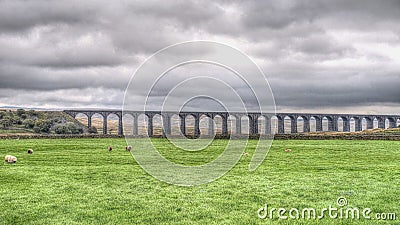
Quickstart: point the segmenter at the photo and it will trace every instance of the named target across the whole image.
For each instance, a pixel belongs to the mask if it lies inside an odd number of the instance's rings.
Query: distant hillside
[[[33,133],[56,134],[73,134],[85,133],[88,129],[82,124],[78,121],[63,112],[59,111],[40,111],[32,110],[16,109],[0,109],[0,134],[23,134],[27,135]]]

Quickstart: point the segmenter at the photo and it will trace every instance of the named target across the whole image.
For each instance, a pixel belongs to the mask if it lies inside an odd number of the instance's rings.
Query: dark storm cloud
[[[0,10],[0,28],[2,32],[19,32],[33,27],[54,24],[64,24],[77,25],[83,23],[89,23],[94,22],[97,12],[93,1],[90,5],[89,1],[60,1],[54,2],[46,0],[24,1],[18,1],[4,0],[0,2],[1,5]]]
[[[25,90],[51,90],[64,89],[94,87],[102,87],[122,89],[126,87],[129,77],[121,75],[119,70],[114,68],[108,68],[104,67],[95,69],[88,68],[82,69],[57,70],[49,69],[26,67],[12,66],[1,66],[0,69],[1,79],[0,88],[9,88]]]
[[[223,1],[215,2],[178,0],[169,2],[151,1],[0,1],[0,105],[44,105],[58,107],[70,106],[115,107],[122,102],[123,92],[132,73],[146,58],[159,49],[179,42],[198,39],[208,39],[229,44],[249,54],[263,70],[270,81],[278,106],[287,109],[315,109],[333,107],[340,112],[340,107],[356,105],[365,106],[384,104],[400,105],[398,86],[400,82],[400,0],[376,1],[369,0],[301,1]],[[158,96],[168,92],[174,80],[170,79],[164,86],[160,85],[154,95]],[[201,88],[207,83],[199,83],[192,90]],[[191,55],[193,52],[186,52],[181,54]],[[201,103],[192,102],[192,107]]]
[[[318,79],[308,85],[299,86],[295,84],[286,84],[271,82],[274,92],[277,105],[288,107],[304,107],[305,103],[309,107],[317,108],[323,105],[335,106],[336,107],[347,106],[378,105],[382,103],[391,103],[400,104],[400,89],[397,87],[400,82],[400,74],[395,74],[397,75],[388,76],[382,79],[382,77],[376,76],[372,79],[364,76],[340,80],[336,80]]]
[[[244,24],[253,28],[264,29],[268,28],[277,29],[281,29],[294,24],[300,24],[304,23],[313,24],[317,24],[325,20],[329,20],[333,23],[336,23],[339,28],[363,29],[371,29],[371,26],[384,26],[385,22],[396,23],[396,19],[400,19],[400,2],[396,0],[381,1],[369,0],[338,0],[332,1],[328,0],[316,1],[309,0],[301,1],[286,0],[282,1],[247,1],[243,3],[244,11]]]

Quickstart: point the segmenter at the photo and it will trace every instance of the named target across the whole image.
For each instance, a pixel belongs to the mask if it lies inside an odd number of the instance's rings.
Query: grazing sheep
[[[291,152],[292,150],[287,148],[286,147],[285,152]]]
[[[33,150],[32,149],[28,149],[27,153],[29,154],[33,154]]]
[[[16,163],[17,162],[17,158],[14,156],[10,155],[6,155],[5,158],[5,162],[10,163]]]
[[[109,150],[111,153],[112,149],[112,146],[109,146],[108,148],[108,152]]]
[[[125,149],[126,147],[126,151],[131,151],[132,147],[133,146],[126,146]]]
[[[246,152],[244,152],[243,155],[244,157],[248,157],[246,156],[250,155]]]

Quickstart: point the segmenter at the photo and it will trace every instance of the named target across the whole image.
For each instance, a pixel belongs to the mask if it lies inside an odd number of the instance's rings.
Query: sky
[[[283,112],[393,114],[400,114],[400,0],[373,1],[369,0],[275,1],[195,1],[191,0],[173,1],[41,1],[0,0],[0,106],[11,106],[53,108],[121,108],[124,100],[125,91],[133,74],[145,60],[161,49],[174,44],[196,40],[209,40],[232,46],[250,57],[262,70],[270,84],[277,110]],[[160,90],[173,87],[170,83],[187,74],[206,74],[214,77],[224,73],[221,69],[210,66],[196,65],[180,68],[171,72]],[[195,88],[211,95],[220,95],[222,90],[204,82],[189,82],[181,91],[190,95]],[[147,98],[145,95],[136,95],[137,99]],[[199,53],[188,51],[183,54],[190,55]],[[253,74],[248,74],[249,79],[257,79]],[[173,101],[180,104],[179,99]]]

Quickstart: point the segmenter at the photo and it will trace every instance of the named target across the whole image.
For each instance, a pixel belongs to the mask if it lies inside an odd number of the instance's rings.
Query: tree
[[[21,117],[22,114],[25,114],[25,110],[23,109],[17,109],[17,111],[16,111],[18,116]]]
[[[31,129],[35,126],[35,122],[34,121],[30,119],[27,119],[23,121],[23,124],[25,128]]]
[[[68,128],[64,125],[58,125],[55,129],[55,133],[60,134],[68,134]]]
[[[0,111],[0,119],[3,119],[4,116],[6,116],[6,112],[2,111]]]
[[[37,117],[38,116],[37,112],[33,110],[29,110],[28,112],[27,110],[27,113],[29,116],[33,116]]]
[[[4,129],[5,128],[6,128],[10,126],[12,122],[11,120],[12,119],[7,116],[4,116],[6,117],[2,117],[4,118],[0,120],[0,122]]]
[[[37,127],[39,131],[40,132],[49,133],[50,131],[51,126],[53,125],[51,121],[45,120],[37,120],[35,123],[35,127]],[[36,128],[35,132],[37,130]]]
[[[88,132],[92,134],[97,134],[98,132],[96,127],[92,126],[90,128],[89,126]]]
[[[35,133],[40,133],[41,132],[39,127],[34,127],[33,129]]]
[[[70,133],[75,134],[79,134],[83,133],[83,129],[74,124],[75,123],[70,122],[66,124],[66,126],[68,129]]]
[[[83,129],[78,127],[78,126],[71,122],[68,123],[64,125],[59,125],[55,128],[55,132],[58,134],[79,134],[83,133]]]
[[[21,114],[20,117],[21,119],[25,120],[27,118],[27,114],[23,113],[25,114]]]
[[[12,123],[15,124],[21,125],[22,123],[22,122],[21,118],[16,115],[15,114],[12,118]]]

